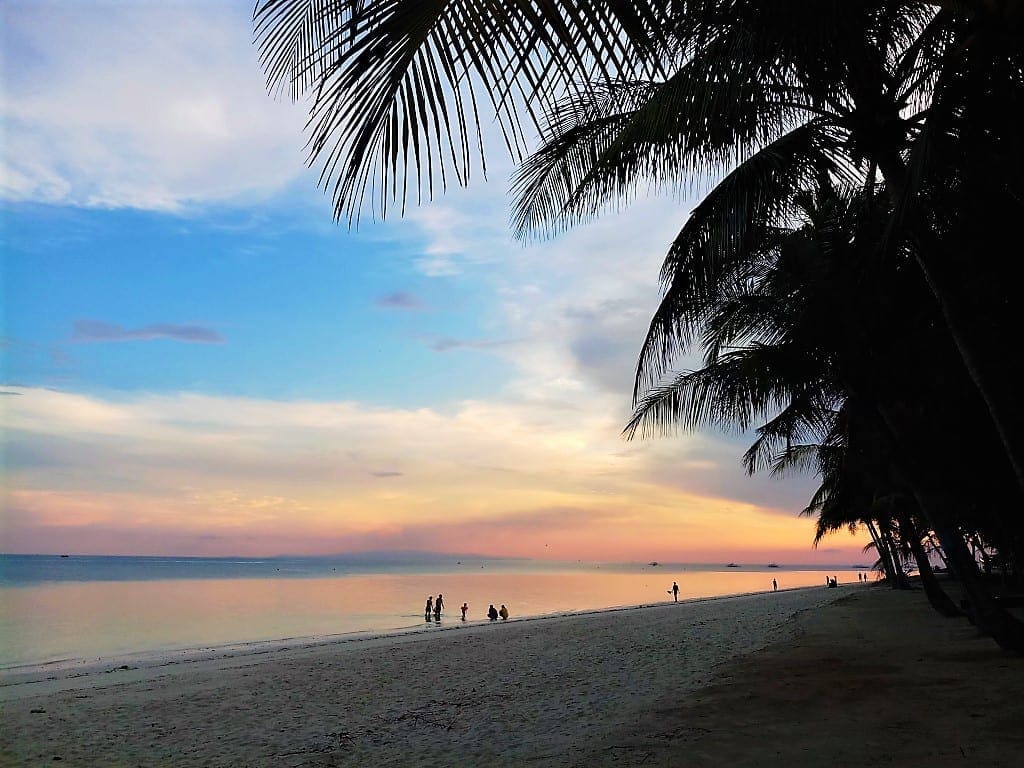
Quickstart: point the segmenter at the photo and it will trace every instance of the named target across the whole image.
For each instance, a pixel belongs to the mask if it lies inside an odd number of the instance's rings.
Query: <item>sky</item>
[[[620,434],[630,412],[635,358],[659,298],[658,271],[668,246],[696,201],[684,196],[641,194],[630,205],[552,239],[523,245],[510,235],[509,161],[498,141],[488,145],[489,174],[385,221],[366,217],[356,229],[333,222],[330,202],[307,163],[306,104],[269,97],[253,40],[250,2],[119,2],[36,0],[0,5],[0,239],[0,421],[3,480],[0,551],[24,553],[231,555],[318,554],[386,550],[469,553],[557,560],[824,563],[862,563],[865,537],[838,534],[812,549],[813,521],[798,516],[816,485],[813,478],[746,477],[739,460],[751,436],[708,431],[626,442]]]

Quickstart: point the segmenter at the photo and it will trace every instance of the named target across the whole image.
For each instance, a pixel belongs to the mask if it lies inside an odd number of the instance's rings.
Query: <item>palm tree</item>
[[[584,3],[562,0],[260,0],[253,14],[269,87],[288,90],[296,98],[311,92],[311,161],[322,165],[321,183],[332,190],[337,218],[357,219],[365,203],[385,213],[390,205],[431,196],[450,182],[469,183],[474,154],[485,171],[480,109],[489,106],[514,157],[521,158],[525,148],[524,121],[542,129],[546,146],[523,167],[516,219],[520,228],[563,226],[629,194],[641,177],[674,186],[698,172],[724,171],[740,158],[769,149],[775,161],[759,170],[781,175],[790,188],[805,181],[808,168],[827,160],[832,170],[874,181],[879,170],[893,203],[893,243],[910,242],[963,360],[989,411],[1020,485],[1024,486],[1024,415],[976,324],[976,313],[956,282],[962,270],[932,212],[939,209],[929,192],[939,189],[949,211],[959,209],[947,178],[950,156],[955,179],[979,164],[990,169],[982,200],[994,194],[1012,209],[1024,164],[1019,126],[1024,113],[1022,2],[865,0],[710,0]],[[747,174],[734,191],[736,206],[717,234],[714,221],[687,225],[698,237],[741,236],[743,223],[779,202]],[[662,374],[647,344],[640,378]]]
[[[584,3],[565,0],[263,0],[255,10],[256,29],[270,86],[311,94],[311,161],[320,163],[339,218],[357,219],[365,204],[382,210],[433,195],[451,181],[466,185],[477,162],[485,173],[481,109],[496,116],[512,156],[523,157],[530,124],[541,130],[542,146],[520,169],[515,222],[523,234],[557,230],[621,202],[644,180],[675,188],[699,174],[725,174],[673,242],[663,273],[667,289],[641,354],[635,395],[655,397],[677,354],[717,322],[757,338],[777,324],[818,356],[801,355],[771,336],[736,352],[717,352],[691,384],[713,393],[715,372],[729,395],[720,407],[666,398],[665,419],[686,413],[749,424],[777,408],[836,407],[837,391],[871,409],[903,466],[919,508],[968,582],[974,569],[961,529],[969,483],[952,482],[928,421],[950,388],[969,413],[986,412],[1003,449],[994,474],[1006,461],[1018,491],[1006,495],[1018,510],[1024,483],[1024,419],[988,328],[1014,328],[1020,318],[996,300],[1020,270],[1007,259],[977,257],[978,246],[992,253],[1020,212],[1024,102],[1020,1],[921,2],[884,0],[720,0]],[[830,325],[831,339],[785,324],[811,315],[775,304],[774,314],[759,312],[766,299],[734,288],[756,278],[780,240],[800,250],[790,226],[799,213],[795,193],[826,181],[862,190],[857,205],[870,210],[871,234],[828,296],[846,322]],[[864,278],[883,300],[920,307],[920,288],[927,285],[941,318],[950,335],[944,342],[925,328],[929,348],[963,364],[970,378],[943,368],[952,383],[924,381],[884,338],[883,322],[855,322],[853,287]],[[997,514],[984,524],[1001,542],[1020,549],[1020,524]],[[882,343],[891,377],[871,375],[874,361],[847,353],[858,345]],[[762,378],[754,387],[736,373],[756,361]],[[991,608],[980,585],[972,584],[972,599],[984,614]],[[925,282],[907,279],[907,263],[916,263]],[[927,391],[926,410],[915,405],[917,390]],[[973,383],[974,395],[961,392],[963,380]],[[967,418],[955,425],[974,436]],[[899,326],[922,331],[921,320]],[[804,292],[804,301],[827,303]]]
[[[926,454],[919,444],[939,442],[930,426],[944,402],[913,382],[922,366],[935,379],[949,362],[939,356],[948,338],[934,332],[934,308],[903,264],[868,259],[876,239],[884,235],[884,220],[877,215],[878,198],[838,195],[824,178],[816,195],[797,194],[791,202],[802,211],[806,223],[792,230],[763,227],[760,236],[747,238],[748,259],[735,259],[702,295],[703,302],[686,305],[685,321],[704,331],[705,367],[678,375],[672,383],[652,388],[641,400],[626,433],[710,424],[745,428],[766,419],[745,459],[748,471],[770,467],[774,472],[815,465],[823,484],[805,511],[818,514],[818,535],[860,522],[878,525],[878,552],[894,585],[903,578],[897,541],[902,541],[917,560],[929,600],[944,616],[960,613],[934,580],[921,545],[921,526],[907,510],[908,506],[928,518],[954,559],[975,610],[975,619],[1006,647],[1020,648],[1019,626],[997,606],[962,553],[963,539],[954,527],[972,521],[967,509],[938,508],[927,490],[952,473],[921,470],[934,464],[945,470],[934,451]],[[967,419],[956,430],[966,435],[979,405],[970,406],[969,389],[956,398]],[[931,405],[916,417],[908,412],[908,391],[916,387],[915,401]],[[919,346],[909,351],[900,341],[913,333]],[[965,489],[942,485],[954,498],[965,496]],[[990,466],[981,474],[991,482],[1000,478]]]
[[[552,230],[591,216],[647,180],[673,186],[707,167],[729,173],[692,215],[672,247],[665,265],[665,282],[674,270],[690,270],[693,282],[673,298],[676,304],[691,303],[724,258],[742,258],[746,229],[780,216],[788,192],[822,171],[868,186],[880,181],[893,211],[885,250],[910,248],[936,300],[966,367],[985,402],[1022,490],[1024,486],[1024,429],[1013,429],[1023,413],[1009,393],[1001,356],[988,349],[977,302],[968,302],[954,279],[978,272],[971,259],[952,258],[951,245],[958,242],[966,253],[977,252],[968,246],[1007,235],[1007,223],[1020,214],[1022,195],[1010,185],[1019,183],[1023,147],[1017,121],[1006,122],[990,99],[975,98],[977,91],[1021,102],[1020,52],[1003,63],[1001,80],[984,71],[965,76],[956,46],[986,31],[949,14],[932,15],[919,5],[914,13],[895,3],[816,3],[811,29],[778,12],[782,3],[712,3],[674,29],[682,48],[697,50],[661,81],[622,81],[570,96],[558,104],[544,135],[544,145],[519,169],[515,221],[520,233]],[[664,302],[642,352],[637,381],[638,390],[657,382],[682,342],[671,302]],[[983,149],[957,150],[969,125],[961,105],[971,100],[1000,140],[985,136],[971,143]],[[968,197],[979,210],[997,203],[1001,215],[961,215]],[[962,192],[977,167],[996,168],[996,175],[974,180],[970,196]],[[1004,87],[965,88],[979,79]],[[1002,262],[996,262],[996,275],[1009,277]],[[952,234],[966,224],[971,234]],[[964,157],[950,167],[948,158]]]

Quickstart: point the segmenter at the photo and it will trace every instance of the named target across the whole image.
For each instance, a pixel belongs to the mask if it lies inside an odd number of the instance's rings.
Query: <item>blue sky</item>
[[[507,189],[511,165],[497,141],[490,144],[490,175],[385,222],[366,218],[355,232],[332,221],[330,205],[305,162],[305,106],[269,98],[252,40],[250,3],[51,1],[3,5],[2,292],[4,512],[0,551],[151,554],[317,553],[372,549],[413,549],[614,560],[857,562],[861,540],[844,538],[812,552],[812,523],[796,517],[814,482],[744,478],[739,462],[745,437],[703,433],[627,443],[619,435],[629,413],[633,365],[658,296],[657,275],[666,248],[694,202],[640,192],[632,205],[549,241],[524,246],[510,238]]]
[[[6,209],[6,321],[8,381],[35,386],[72,386],[89,392],[112,389],[166,392],[187,389],[253,397],[343,398],[417,406],[481,395],[499,386],[506,366],[486,350],[467,351],[460,343],[489,341],[504,331],[477,277],[465,270],[459,277],[427,277],[407,255],[422,247],[413,236],[404,241],[374,225],[353,233],[335,225],[321,226],[330,217],[324,206],[275,208],[271,203],[245,210],[223,207],[191,213],[168,213],[120,209],[89,209],[21,202]]]

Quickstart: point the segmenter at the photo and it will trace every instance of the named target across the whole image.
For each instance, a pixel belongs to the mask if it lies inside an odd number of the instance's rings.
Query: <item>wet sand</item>
[[[929,611],[921,596],[853,585],[838,590],[810,589],[601,612],[579,616],[525,620],[371,639],[260,651],[131,670],[113,669],[51,680],[5,680],[0,687],[0,764],[136,765],[217,766],[380,766],[801,765],[929,764],[1017,765],[1021,745],[1021,660],[1006,656],[962,622],[946,622]]]

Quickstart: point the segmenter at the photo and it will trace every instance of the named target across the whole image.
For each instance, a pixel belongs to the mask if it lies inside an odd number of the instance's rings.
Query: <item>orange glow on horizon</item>
[[[813,550],[813,523],[770,505],[723,497],[712,489],[734,485],[719,478],[738,469],[700,456],[716,446],[703,446],[702,438],[623,445],[614,418],[582,423],[573,414],[553,416],[544,440],[537,440],[528,416],[517,407],[470,403],[454,414],[360,408],[348,403],[285,403],[193,396],[151,397],[120,404],[51,391],[14,388],[20,396],[8,399],[3,425],[15,441],[27,435],[59,448],[60,465],[23,466],[7,473],[1,548],[8,552],[39,553],[201,555],[317,555],[365,551],[406,550],[559,560],[616,561],[859,562],[866,538],[837,535]]]

